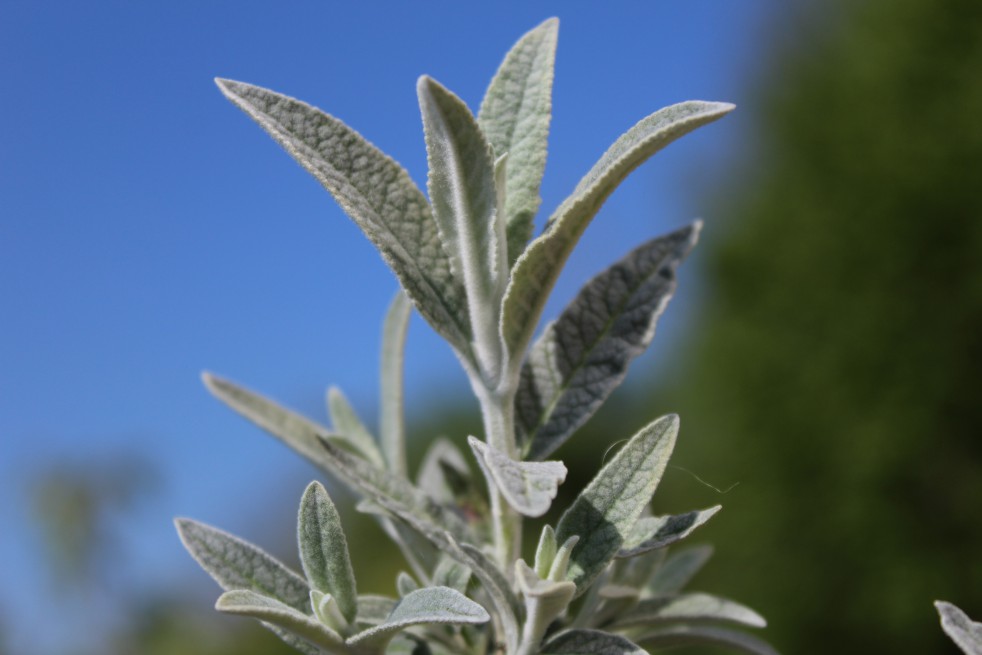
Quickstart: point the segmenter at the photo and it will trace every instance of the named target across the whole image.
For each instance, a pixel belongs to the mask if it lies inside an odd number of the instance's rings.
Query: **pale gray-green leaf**
[[[309,606],[309,586],[305,580],[260,548],[221,530],[193,520],[184,518],[174,520],[180,537],[187,550],[201,566],[226,591],[241,589],[254,591],[277,600],[301,612],[306,612]]]
[[[553,638],[543,646],[540,652],[544,655],[648,655],[646,651],[625,637],[618,635],[596,630],[582,629],[564,631]]]
[[[334,597],[341,613],[347,622],[353,622],[357,613],[357,593],[355,579],[350,560],[347,542],[337,511],[324,486],[315,481],[308,486],[302,498],[298,519],[298,540],[302,565],[311,588]]]
[[[424,456],[417,475],[417,486],[436,500],[447,503],[454,503],[457,499],[455,488],[445,476],[445,469],[449,466],[458,473],[460,478],[469,477],[469,469],[466,461],[460,450],[449,440],[445,438],[438,438],[432,441]]]
[[[487,622],[490,617],[485,609],[456,590],[444,587],[428,587],[411,592],[399,601],[384,622],[357,634],[348,639],[347,643],[353,646],[366,643],[383,643],[397,632],[413,625],[436,623],[465,624],[479,624]]]
[[[700,126],[716,120],[734,108],[729,104],[692,101],[674,105],[658,111],[639,122],[615,142],[581,181],[572,195],[563,202],[549,220],[545,232],[533,241],[515,264],[503,303],[502,330],[507,355],[513,363],[519,360],[533,334],[546,300],[564,264],[584,230],[607,198],[624,178],[648,158],[669,143]]]
[[[386,315],[383,326],[380,374],[379,434],[384,456],[390,470],[399,475],[407,477],[404,416],[404,355],[406,338],[411,310],[411,306],[405,294],[400,291],[391,302]]]
[[[475,348],[481,372],[486,380],[495,381],[501,366],[501,350],[497,327],[501,300],[507,275],[503,217],[497,214],[493,155],[473,116],[462,100],[429,77],[422,76],[417,86],[429,165],[428,189],[434,216],[439,227],[442,241],[449,254],[454,276],[464,282]]]
[[[432,580],[434,586],[442,586],[452,588],[462,593],[466,592],[467,586],[472,574],[471,570],[466,566],[455,560],[445,555],[441,557],[439,562],[433,573]]]
[[[357,622],[362,624],[375,625],[383,622],[388,616],[397,603],[396,599],[378,595],[362,595],[358,597],[358,609]]]
[[[555,55],[558,33],[558,19],[550,18],[523,36],[508,53],[491,82],[482,102],[478,117],[480,127],[499,156],[508,152],[504,214],[507,220],[509,266],[515,261],[532,235],[534,218],[541,202],[539,192],[547,157],[547,142],[551,117],[551,100]]]
[[[425,197],[402,167],[341,121],[307,104],[269,90],[239,82],[219,79],[217,83],[223,94],[262,127],[323,185],[378,249],[426,320],[465,356],[469,353],[470,329],[463,285],[454,276],[435,221]]]
[[[347,443],[352,451],[358,453],[373,464],[380,467],[384,466],[382,455],[371,433],[358,416],[348,400],[340,389],[336,387],[330,387],[327,393],[327,403],[332,425],[337,435],[334,439],[340,439]]]
[[[657,321],[676,288],[676,269],[696,243],[701,223],[696,223],[645,243],[586,284],[557,320],[546,327],[531,349],[522,370],[516,401],[516,431],[529,459],[542,459],[557,448],[591,417],[623,379],[632,360],[644,352],[653,338]]]
[[[556,495],[559,486],[565,479],[568,470],[560,461],[536,462],[520,462],[512,459],[474,437],[469,437],[468,442],[477,458],[483,463],[493,482],[511,506],[525,516],[537,517],[546,513]]]
[[[553,561],[556,557],[558,546],[554,530],[549,524],[544,524],[536,550],[534,562],[534,569],[539,576],[544,579],[548,577]]]
[[[556,529],[557,540],[561,542],[575,535],[581,538],[573,550],[567,578],[577,583],[578,593],[582,593],[618,552],[644,508],[649,503],[662,475],[675,443],[679,423],[677,415],[668,415],[655,421],[633,436],[611,461],[606,464],[560,519]]]
[[[669,649],[686,646],[699,645],[721,646],[738,650],[753,655],[778,655],[777,651],[763,640],[743,632],[714,626],[700,625],[675,625],[644,632],[637,641],[651,647],[661,649]]]
[[[576,586],[572,582],[566,581],[557,582],[543,579],[530,567],[521,558],[515,562],[515,578],[525,600],[525,616],[520,653],[536,653],[542,638],[553,621],[565,612],[576,591]]]
[[[420,588],[418,583],[409,574],[403,571],[397,575],[396,582],[397,591],[400,597],[403,597]]]
[[[737,602],[703,593],[692,593],[666,597],[647,598],[639,602],[633,609],[617,618],[614,625],[618,627],[625,627],[669,621],[724,621],[736,623],[750,627],[761,628],[766,626],[766,620],[755,611]]]
[[[275,599],[267,597],[250,590],[234,590],[223,593],[216,603],[216,609],[225,613],[255,618],[288,631],[315,645],[331,650],[343,645],[343,640],[339,634],[313,617],[297,610]]]
[[[943,631],[968,655],[982,655],[982,623],[972,621],[963,611],[953,604],[943,601],[936,601],[935,606],[939,614]]]
[[[665,547],[684,539],[696,529],[705,523],[721,509],[720,504],[707,509],[688,512],[684,514],[653,517],[644,517],[640,518],[617,556],[623,558],[636,556],[649,551]]]
[[[673,552],[657,570],[646,586],[647,592],[652,595],[670,595],[682,589],[705,564],[713,554],[713,548],[709,545],[701,545]]]

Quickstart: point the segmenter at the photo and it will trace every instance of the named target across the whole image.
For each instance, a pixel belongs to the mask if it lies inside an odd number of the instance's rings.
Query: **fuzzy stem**
[[[514,393],[497,394],[482,390],[477,394],[480,402],[486,441],[490,446],[512,458],[517,459],[517,446],[514,433]],[[494,531],[496,558],[501,569],[510,577],[513,564],[520,554],[522,526],[521,516],[509,506],[493,482],[489,480],[489,493]]]

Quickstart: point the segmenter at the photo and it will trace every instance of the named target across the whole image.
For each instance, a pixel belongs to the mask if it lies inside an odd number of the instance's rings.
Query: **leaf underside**
[[[482,466],[488,473],[493,483],[501,492],[510,505],[525,516],[537,517],[546,513],[556,495],[559,486],[565,479],[568,469],[559,461],[541,462],[523,462],[515,461],[488,445],[473,437],[469,437],[468,442]]]
[[[410,592],[397,603],[385,621],[350,638],[347,643],[353,645],[380,640],[385,640],[408,626],[432,623],[479,624],[487,622],[490,617],[484,608],[457,591],[446,587],[428,587]]]

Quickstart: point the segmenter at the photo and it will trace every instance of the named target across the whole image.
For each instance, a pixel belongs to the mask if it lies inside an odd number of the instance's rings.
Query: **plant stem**
[[[483,389],[477,394],[480,402],[485,435],[488,445],[513,459],[518,459],[517,448],[514,432],[514,392],[496,394]],[[509,506],[491,479],[488,479],[489,493],[494,531],[496,558],[501,569],[510,579],[513,562],[520,556],[522,525],[521,516]]]

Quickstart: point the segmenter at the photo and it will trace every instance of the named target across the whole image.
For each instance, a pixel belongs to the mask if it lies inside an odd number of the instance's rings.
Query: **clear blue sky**
[[[762,0],[625,2],[412,3],[408,2],[8,2],[0,4],[0,503],[1,613],[17,645],[43,614],[51,587],[42,579],[25,515],[23,486],[30,473],[53,458],[85,461],[125,450],[146,453],[163,472],[163,493],[134,525],[127,526],[126,584],[153,585],[175,576],[200,575],[178,545],[169,517],[185,514],[235,530],[248,524],[248,508],[299,495],[300,489],[274,489],[282,473],[299,460],[207,396],[198,379],[203,368],[220,372],[321,419],[323,391],[329,383],[341,386],[369,419],[374,411],[379,322],[397,284],[368,243],[323,190],[254,124],[222,98],[211,80],[216,76],[244,80],[301,98],[341,118],[403,164],[421,186],[425,184],[425,155],[415,92],[416,77],[429,73],[475,107],[505,51],[521,34],[552,14],[561,20],[550,151],[543,191],[543,213],[555,207],[612,141],[638,119],[666,104],[689,99],[740,101],[766,62],[779,3]],[[729,166],[740,167],[752,115],[739,113],[674,145],[636,173],[601,212],[559,286],[553,315],[585,279],[644,239],[706,213],[711,192]],[[433,398],[462,397],[463,378],[452,355],[418,319],[411,328],[407,380],[410,411],[419,414]],[[58,652],[58,631],[29,652]],[[654,347],[671,348],[672,329]]]

